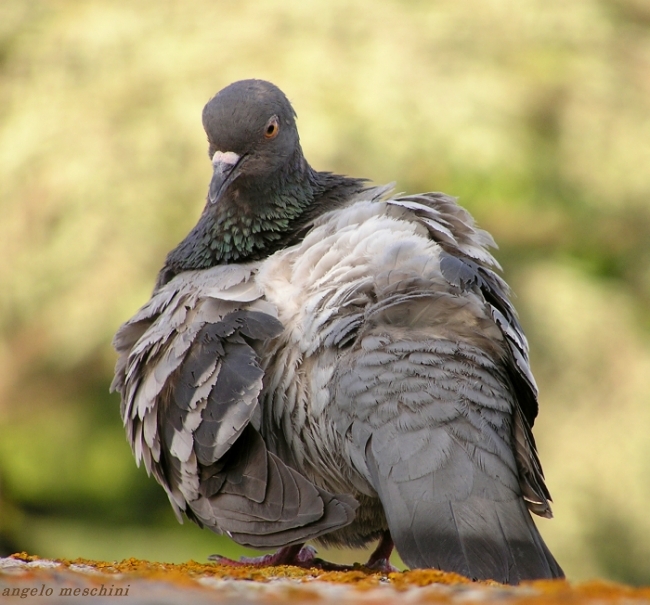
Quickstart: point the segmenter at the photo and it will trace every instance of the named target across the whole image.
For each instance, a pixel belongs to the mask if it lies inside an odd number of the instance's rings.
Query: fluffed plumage
[[[549,498],[531,429],[538,410],[537,389],[529,367],[527,343],[489,248],[494,242],[452,198],[439,193],[392,197],[389,187],[367,187],[362,180],[313,171],[302,156],[292,106],[274,85],[251,79],[228,86],[209,102],[203,114],[214,171],[206,205],[199,223],[168,257],[150,301],[118,331],[114,343],[119,354],[113,388],[122,394],[121,414],[134,455],[165,489],[175,512],[249,547],[270,548],[301,544],[313,538],[339,546],[360,546],[389,532],[400,555],[409,567],[438,568],[476,578],[516,583],[523,579],[562,577],[562,572],[537,531],[529,512],[551,517]]]

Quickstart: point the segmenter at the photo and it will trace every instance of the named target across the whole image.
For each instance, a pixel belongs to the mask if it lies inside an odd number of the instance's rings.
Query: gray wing
[[[165,489],[179,521],[183,512],[196,522],[220,533],[225,533],[241,544],[259,548],[269,548],[299,543],[352,522],[357,502],[348,496],[335,496],[320,489],[268,451],[258,429],[261,415],[258,399],[264,382],[258,351],[261,344],[279,335],[283,329],[274,307],[265,301],[251,277],[250,267],[231,266],[183,273],[155,292],[151,300],[119,330],[113,343],[119,355],[112,388],[122,395],[121,411],[128,438],[136,457]]]
[[[538,412],[538,390],[530,368],[528,349],[528,343],[509,298],[510,290],[507,284],[493,269],[500,270],[500,266],[485,248],[497,246],[489,233],[476,227],[470,214],[456,203],[455,199],[440,193],[432,193],[415,196],[401,197],[391,201],[395,205],[409,208],[428,229],[431,237],[441,246],[440,269],[442,275],[461,295],[474,291],[484,299],[487,312],[502,332],[507,351],[502,361],[515,397],[514,424],[515,449],[521,488],[529,510],[540,516],[551,518],[550,495],[546,485],[534,438],[531,430]]]
[[[470,215],[442,193],[388,200],[389,209],[397,219],[417,222],[422,227],[414,237],[426,236],[436,243],[427,254],[410,254],[408,242],[386,251],[386,269],[375,277],[376,299],[366,311],[354,345],[349,347],[338,368],[336,398],[342,412],[338,430],[344,435],[354,465],[379,494],[397,550],[409,567],[432,567],[457,572],[473,578],[515,583],[525,579],[559,577],[563,573],[546,547],[527,510],[550,516],[549,500],[530,427],[537,413],[537,390],[529,367],[527,343],[508,297],[508,287],[492,268],[499,267],[485,248],[494,243],[488,234],[475,228]]]

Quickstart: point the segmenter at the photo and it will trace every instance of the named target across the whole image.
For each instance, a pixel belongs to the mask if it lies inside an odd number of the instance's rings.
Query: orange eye
[[[269,121],[265,127],[264,134],[265,138],[270,139],[276,137],[279,131],[279,122],[277,117],[273,116]]]

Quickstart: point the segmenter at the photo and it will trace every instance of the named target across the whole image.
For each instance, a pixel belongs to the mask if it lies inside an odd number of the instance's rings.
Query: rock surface
[[[461,576],[433,570],[418,570],[386,574],[373,573],[361,568],[346,572],[327,572],[284,566],[259,569],[245,566],[235,568],[190,561],[184,564],[170,564],[128,559],[118,562],[107,562],[84,560],[48,560],[24,553],[18,553],[0,560],[0,603],[34,603],[53,605],[74,603],[111,604],[121,602],[131,605],[167,605],[190,602],[197,605],[226,604],[241,605],[290,602],[295,605],[336,603],[342,605],[361,603],[369,605],[389,604],[399,602],[410,605],[429,603],[496,603],[537,605],[560,602],[566,605],[582,603],[650,603],[650,587],[637,588],[595,581],[574,586],[563,580],[531,582],[517,587],[510,587],[491,582],[472,582]]]

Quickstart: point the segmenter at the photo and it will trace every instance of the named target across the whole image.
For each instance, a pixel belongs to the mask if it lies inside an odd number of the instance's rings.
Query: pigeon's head
[[[281,90],[271,83],[260,80],[242,80],[229,85],[214,96],[205,106],[203,112],[203,125],[208,138],[210,156],[214,172],[208,195],[209,202],[215,204],[228,189],[235,194],[238,189],[258,189],[275,175],[280,174],[287,165],[302,159],[295,119],[295,113],[290,103]]]
[[[182,271],[208,268],[220,264],[258,260],[268,256],[296,239],[313,218],[342,204],[363,188],[363,180],[313,170],[303,156],[296,127],[294,110],[283,92],[271,83],[259,80],[243,80],[227,86],[208,102],[203,111],[203,125],[207,134],[213,170],[206,205],[197,224],[168,256],[159,276],[157,287],[162,286]]]

